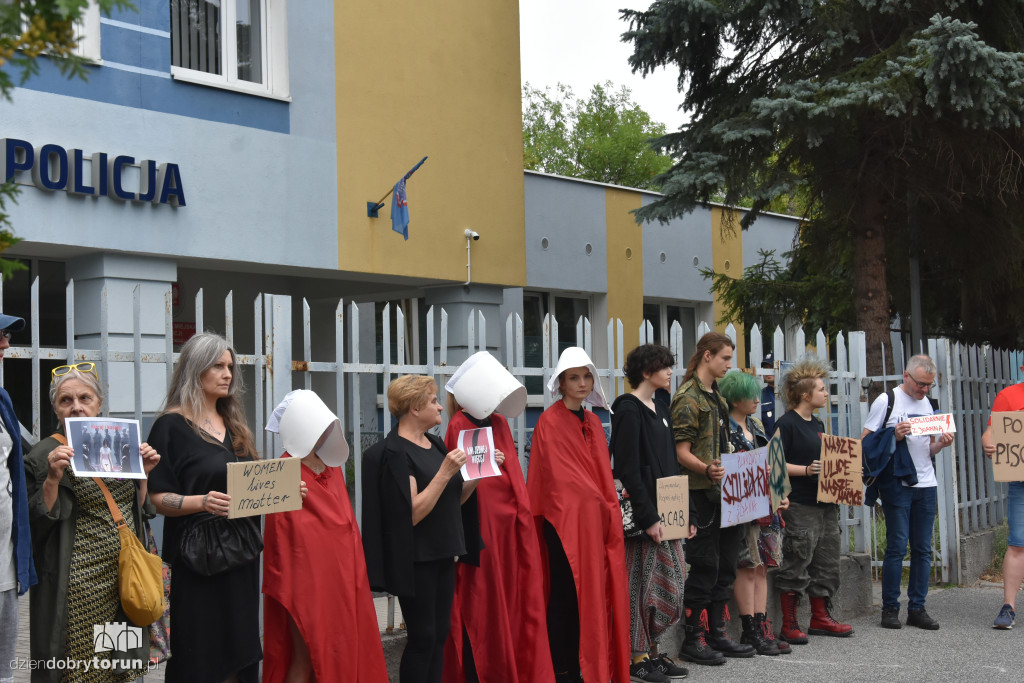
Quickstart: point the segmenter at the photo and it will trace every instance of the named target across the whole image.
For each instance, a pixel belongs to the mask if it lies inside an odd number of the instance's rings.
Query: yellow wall
[[[637,337],[643,314],[643,238],[642,227],[637,224],[631,211],[640,208],[642,196],[638,191],[612,189],[608,188],[605,193],[607,256],[608,316],[622,319],[627,354],[633,347]]]
[[[713,268],[716,273],[723,273],[735,279],[741,278],[743,274],[742,230],[740,226],[741,212],[716,206],[711,208],[711,236]],[[737,346],[733,363],[734,367],[744,367],[746,355],[744,336],[744,328],[742,323],[734,323],[737,334]],[[713,317],[715,321],[715,330],[724,333],[726,326],[717,324],[724,310],[716,295],[713,307]]]
[[[339,268],[350,271],[434,278],[460,282],[466,280],[466,227],[481,233],[481,239],[472,246],[472,281],[522,287],[526,282],[518,7],[518,0],[439,0],[435,2],[397,0],[390,2],[335,2],[335,24],[337,108]],[[378,199],[423,156],[430,157],[407,183],[410,217],[408,242],[391,230],[389,197],[377,220],[366,217],[366,202]]]

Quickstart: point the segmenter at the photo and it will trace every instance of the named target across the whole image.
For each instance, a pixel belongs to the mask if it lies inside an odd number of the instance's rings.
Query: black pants
[[[400,604],[407,631],[407,641],[400,665],[400,683],[441,683],[442,675],[444,646],[450,629],[450,616],[455,587],[455,566],[452,557],[434,561],[415,563],[415,597],[400,598]]]
[[[736,576],[738,557],[746,525],[720,528],[721,504],[718,496],[701,490],[693,490],[691,494],[691,523],[698,527],[696,537],[686,541],[686,560],[692,566],[685,581],[684,604],[689,609],[703,609],[711,603],[729,601]]]
[[[550,649],[555,673],[579,674],[580,627],[577,594],[572,570],[557,532],[551,524],[545,521],[544,526],[544,535],[547,547],[550,579],[550,591],[547,614],[547,621]]]

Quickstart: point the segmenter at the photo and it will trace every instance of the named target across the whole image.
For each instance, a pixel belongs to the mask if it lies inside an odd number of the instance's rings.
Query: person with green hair
[[[767,568],[781,565],[782,529],[781,515],[778,511],[747,524],[739,554],[734,593],[742,624],[741,643],[752,645],[758,654],[772,656],[792,652],[788,644],[776,639],[767,615]],[[733,452],[749,451],[767,445],[768,437],[760,420],[754,416],[758,408],[761,384],[754,376],[740,371],[728,372],[719,383],[720,390],[729,407],[730,441]],[[788,499],[783,499],[782,508],[788,507]]]

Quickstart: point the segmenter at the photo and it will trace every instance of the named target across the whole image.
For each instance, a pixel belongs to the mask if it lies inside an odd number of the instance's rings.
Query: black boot
[[[769,640],[766,636],[762,623],[758,618],[759,615],[741,615],[742,627],[741,643],[752,646],[758,655],[775,656],[781,654],[774,639]]]
[[[686,623],[685,627],[686,637],[680,654],[680,658],[695,664],[708,665],[719,665],[724,664],[725,660],[721,652],[714,649],[707,643],[708,619],[707,609],[703,607],[686,608]]]
[[[737,643],[730,638],[726,630],[729,620],[728,606],[726,602],[712,603],[709,616],[710,626],[707,640],[709,645],[716,650],[720,651],[725,657],[744,658],[753,657],[755,653],[754,647],[745,644]]]

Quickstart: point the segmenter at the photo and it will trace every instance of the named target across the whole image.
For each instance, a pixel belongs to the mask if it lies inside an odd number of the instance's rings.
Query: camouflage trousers
[[[781,512],[786,525],[783,534],[783,558],[781,566],[774,575],[774,586],[780,593],[793,592],[814,597],[833,597],[839,586],[840,557],[839,506],[834,504],[816,505],[804,505],[791,502],[789,509]]]

